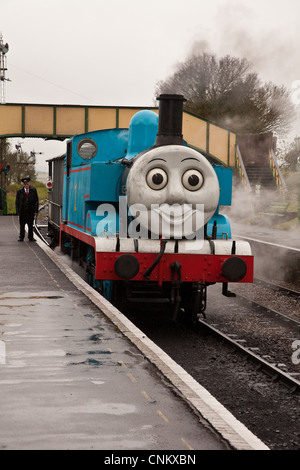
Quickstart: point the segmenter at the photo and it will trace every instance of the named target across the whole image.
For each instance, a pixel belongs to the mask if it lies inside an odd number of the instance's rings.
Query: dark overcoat
[[[30,215],[36,214],[38,213],[39,203],[37,191],[35,188],[30,186],[29,189],[28,200],[28,204],[26,204],[27,210]],[[24,188],[20,188],[17,192],[16,197],[16,214],[20,216],[22,209],[23,206],[24,208],[24,203],[26,196]]]

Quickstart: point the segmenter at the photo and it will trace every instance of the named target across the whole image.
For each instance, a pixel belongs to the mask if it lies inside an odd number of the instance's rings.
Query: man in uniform
[[[25,237],[25,226],[27,223],[28,229],[28,237],[29,241],[35,241],[33,234],[33,226],[34,218],[37,214],[39,205],[38,196],[36,189],[30,185],[31,179],[27,177],[21,180],[24,186],[17,191],[16,200],[16,212],[19,217],[20,228],[20,232],[19,241],[23,241]]]

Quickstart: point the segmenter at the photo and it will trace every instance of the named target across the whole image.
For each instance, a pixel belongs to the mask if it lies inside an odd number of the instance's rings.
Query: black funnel
[[[186,101],[183,95],[169,94],[161,94],[157,99],[160,101],[159,106],[159,116],[158,131],[156,141],[154,147],[166,145],[184,145],[182,131],[183,102]]]

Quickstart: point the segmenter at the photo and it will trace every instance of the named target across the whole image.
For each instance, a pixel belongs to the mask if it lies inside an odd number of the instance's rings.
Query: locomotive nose
[[[245,276],[247,272],[247,267],[246,262],[242,259],[238,257],[234,257],[227,259],[224,263],[222,267],[222,273],[223,275],[228,281],[233,282],[237,282],[242,280]]]

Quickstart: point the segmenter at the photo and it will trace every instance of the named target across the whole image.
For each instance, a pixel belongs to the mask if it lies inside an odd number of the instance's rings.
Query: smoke
[[[276,248],[269,244],[259,243],[249,240],[254,258],[254,270],[255,276],[276,280],[296,283],[300,283],[300,252],[287,250],[279,245],[294,247],[299,247],[300,225],[297,221],[297,212],[294,211],[297,206],[297,191],[290,191],[289,181],[286,181],[288,188],[288,192],[284,195],[278,190],[263,189],[260,193],[253,190],[251,196],[242,185],[234,184],[233,189],[232,206],[222,208],[222,212],[227,214],[230,220],[232,231],[232,238],[239,236],[261,240],[276,244]],[[284,208],[282,212],[273,208],[275,203]],[[285,203],[289,205],[284,209]]]
[[[213,21],[209,23],[209,28],[202,29],[193,37],[189,46],[187,56],[200,55],[204,52],[215,54],[219,57],[227,55],[247,59],[252,66],[252,71],[257,73],[263,84],[270,82],[278,86],[284,86],[290,93],[292,102],[295,106],[296,113],[290,128],[284,131],[284,137],[292,141],[296,135],[300,135],[300,102],[295,103],[293,96],[299,97],[295,89],[295,85],[300,78],[300,56],[299,52],[300,30],[298,23],[299,13],[299,3],[295,0],[266,2],[262,1],[258,4],[254,1],[249,4],[230,0],[218,8]],[[230,126],[230,123],[224,123],[223,126]]]
[[[287,232],[292,232],[295,230],[299,235],[300,227],[298,223],[298,200],[299,178],[296,174],[296,179],[292,173],[291,177],[286,177],[285,182],[287,186],[287,190],[276,188],[270,188],[259,185],[253,185],[251,192],[247,191],[243,184],[237,181],[238,176],[234,177],[233,186],[232,203],[230,207],[223,209],[233,222],[242,224],[255,225],[258,227],[267,227],[277,229],[284,230],[284,237],[288,236]]]
[[[190,49],[188,53],[188,57],[192,57],[194,56],[201,55],[206,52],[212,52],[211,49],[209,42],[206,40],[198,39],[200,40],[195,40],[191,46],[190,45]]]
[[[249,225],[267,226],[271,227],[275,222],[276,215],[272,220],[272,216],[266,217],[265,213],[270,213],[270,207],[276,198],[276,194],[274,190],[270,190],[259,187],[253,187],[251,192],[248,192],[244,186],[235,182],[233,186],[232,202],[231,206],[225,209],[225,210],[231,221],[242,224]]]
[[[299,5],[296,11],[290,10],[290,19],[287,15],[287,10],[282,6],[273,7],[271,2],[267,14],[257,7],[244,5],[230,1],[218,9],[212,28],[208,34],[207,30],[195,37],[189,49],[189,55],[200,54],[204,52],[212,52],[220,56],[229,54],[238,57],[247,59],[264,82],[271,81],[278,85],[284,85],[290,90],[294,81],[300,79],[300,60],[299,47],[300,35],[298,21],[296,20],[299,16]],[[276,24],[274,20],[276,12],[278,16]],[[282,9],[282,17],[279,16]]]

